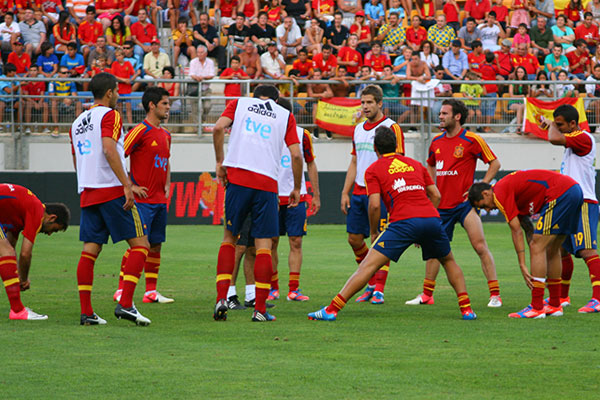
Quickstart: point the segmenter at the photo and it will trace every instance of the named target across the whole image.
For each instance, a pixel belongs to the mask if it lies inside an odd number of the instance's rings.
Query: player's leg
[[[167,215],[166,204],[137,204],[143,219],[148,228],[148,238],[150,243],[150,247],[144,268],[146,288],[143,300],[144,303],[171,303],[175,301],[171,298],[166,297],[157,291],[157,284],[161,262],[161,248],[166,239],[166,233]]]
[[[371,304],[380,305],[384,304],[384,291],[390,267],[389,262],[376,271],[373,278],[375,285],[373,295],[371,299]],[[381,201],[381,210],[378,230],[380,233],[383,232],[388,224],[388,215],[387,210],[383,201]]]
[[[300,292],[299,285],[303,256],[302,249],[302,240],[304,235],[306,235],[307,219],[306,202],[301,202],[298,206],[287,210],[286,215],[286,233],[288,234],[289,248],[288,264],[289,266],[289,279],[287,300],[296,301],[308,301],[309,297]]]
[[[123,279],[125,266],[130,253],[130,249],[128,248],[125,252],[122,258],[119,276],[118,284],[118,288],[113,295],[113,299],[115,302],[119,302],[122,294],[123,288]]]
[[[272,249],[271,253],[272,261],[272,273],[271,277],[270,288],[267,300],[278,300],[280,296],[279,291],[278,266],[279,262],[278,249],[279,240],[279,236],[272,237]]]
[[[369,236],[370,230],[368,216],[368,197],[365,195],[352,195],[350,199],[350,207],[348,211],[346,223],[347,224],[348,242],[354,253],[356,262],[360,265],[365,258],[369,250],[364,238]],[[365,302],[371,300],[375,287],[375,278],[373,275],[370,279],[364,293],[356,299],[356,302]]]
[[[227,303],[229,309],[238,310],[243,310],[247,308],[240,303],[236,288],[236,283],[240,265],[243,259],[245,264],[247,258],[244,258],[244,254],[245,254],[249,245],[250,238],[249,235],[251,221],[248,215],[243,224],[235,248],[235,257],[234,268],[232,272],[232,276],[227,294]],[[254,289],[252,289],[252,299],[254,299]],[[252,274],[252,286],[253,284],[253,272]],[[254,244],[252,239],[252,241],[252,247]]]
[[[255,304],[256,290],[254,275],[254,266],[256,258],[256,250],[253,237],[245,253],[243,265],[246,285],[245,286],[245,299],[244,306],[254,308]],[[267,309],[273,305],[268,303],[267,303]]]
[[[583,258],[588,268],[593,291],[591,300],[583,307],[578,310],[581,313],[593,313],[600,312],[600,259],[597,250],[597,236],[598,216],[599,210],[597,204],[583,203],[581,212],[583,229],[583,238],[578,238],[577,242],[583,244],[584,249],[578,249],[577,256]]]
[[[562,316],[563,314],[562,306],[560,305],[561,281],[561,271],[562,269],[560,251],[565,237],[564,235],[555,235],[553,241],[550,242],[546,250],[546,256],[548,268],[546,282],[549,293],[549,298],[548,305],[544,305],[544,310],[547,316]]]
[[[471,308],[470,300],[467,291],[463,273],[461,268],[459,267],[454,258],[452,252],[445,256],[439,259],[444,267],[449,282],[455,290],[458,300],[459,307],[462,315],[462,318],[466,320],[476,319],[476,315]]]

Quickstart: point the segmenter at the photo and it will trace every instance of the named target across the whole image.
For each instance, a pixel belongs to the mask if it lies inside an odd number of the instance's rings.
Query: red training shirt
[[[28,53],[23,53],[19,57],[16,52],[12,51],[8,56],[7,63],[11,63],[15,65],[17,70],[16,73],[18,74],[22,74],[26,73],[31,65],[31,59]]]
[[[131,79],[135,73],[134,69],[129,61],[125,61],[122,65],[117,61],[113,61],[110,72],[117,77],[125,79]],[[118,82],[118,90],[119,94],[131,94],[133,85],[121,82]]]
[[[316,53],[313,58],[313,69],[318,68],[324,73],[334,72],[337,67],[337,58],[332,53],[327,60],[324,60],[323,53]]]
[[[420,26],[416,31],[411,25],[406,31],[406,38],[407,42],[420,46],[427,38],[427,31],[424,27]],[[447,21],[450,22],[452,21]]]
[[[391,59],[387,53],[382,53],[376,56],[370,51],[365,55],[364,61],[364,65],[367,65],[377,72],[382,72],[385,65],[391,65]]]
[[[300,76],[305,77],[310,75],[313,68],[313,64],[312,60],[308,59],[303,63],[298,59],[296,59],[293,63],[292,68],[297,70],[300,71]]]
[[[357,62],[357,66],[346,65],[347,72],[354,75],[358,72],[360,68],[363,64],[363,61],[361,53],[354,49],[348,46],[344,46],[339,50],[338,56],[342,62],[350,62],[354,61]]]
[[[152,39],[158,37],[156,28],[153,24],[149,23],[144,26],[139,21],[133,24],[132,24],[130,28],[132,36],[136,37],[141,43],[151,43]]]
[[[0,223],[5,231],[13,233],[16,238],[22,230],[23,236],[33,243],[42,226],[42,221],[45,211],[45,207],[39,199],[28,189],[22,186],[11,184],[0,184]]]
[[[78,37],[82,45],[85,44],[91,44],[95,45],[98,37],[104,34],[103,27],[102,23],[95,21],[92,25],[86,20],[79,25],[78,31]]]

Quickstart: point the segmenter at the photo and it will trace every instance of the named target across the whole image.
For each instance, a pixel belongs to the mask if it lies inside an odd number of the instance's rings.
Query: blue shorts
[[[249,213],[243,223],[239,235],[240,235],[236,245],[250,247],[254,247],[255,245],[254,238],[250,235],[251,223],[251,217]]]
[[[396,262],[407,248],[416,242],[421,246],[423,260],[427,260],[433,258],[441,258],[446,256],[451,252],[450,243],[442,225],[441,219],[436,217],[428,218],[414,218],[397,221],[389,224],[383,233],[379,236],[371,247],[383,254],[387,257]]]
[[[584,202],[581,208],[581,216],[578,222],[577,232],[569,236],[563,244],[563,247],[570,253],[577,256],[578,252],[585,249],[597,250],[597,231],[599,212],[599,205],[597,204]]]
[[[154,244],[162,243],[166,241],[167,210],[166,204],[136,203],[139,212],[143,220],[147,227],[149,243]]]
[[[583,202],[583,194],[580,187],[577,183],[569,189],[558,198],[545,204],[540,212],[540,217],[534,228],[534,234],[549,235],[569,235],[577,233],[578,224],[581,218],[581,209]]]
[[[452,241],[453,237],[454,228],[456,223],[460,223],[464,228],[464,221],[466,217],[472,208],[469,202],[464,202],[453,208],[449,209],[438,209],[442,222],[443,227],[449,240]]]
[[[497,93],[490,93],[482,96],[484,98],[481,102],[481,107],[482,115],[485,116],[493,116],[495,115],[496,107],[497,100],[495,100],[497,98]],[[490,98],[490,100],[488,100],[485,98]],[[491,100],[493,98],[494,100]]]
[[[278,215],[278,194],[229,183],[226,189],[225,202],[225,215],[226,227],[235,237],[239,234],[245,219],[249,213],[252,217],[251,236],[255,238],[271,238],[279,236]]]
[[[353,234],[361,234],[366,237],[370,237],[370,229],[368,213],[368,195],[352,195],[350,199],[350,208],[348,209],[348,213],[346,221],[347,225],[347,232]],[[387,224],[387,211],[382,200],[381,205],[381,211],[379,231],[383,231]]]
[[[307,229],[307,221],[306,202],[302,201],[295,207],[290,208],[286,205],[279,206],[279,235],[282,236],[286,235],[291,236],[302,236],[306,235]]]
[[[142,217],[138,211],[136,203],[131,210],[126,211],[122,208],[126,198],[122,196],[113,200],[107,202],[81,208],[80,227],[80,241],[101,244],[107,244],[109,234],[112,239],[113,243],[133,238],[145,236],[147,233],[147,228]]]

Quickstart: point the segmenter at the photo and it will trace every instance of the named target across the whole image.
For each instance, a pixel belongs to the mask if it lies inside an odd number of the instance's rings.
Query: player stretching
[[[391,260],[397,261],[406,249],[414,243],[421,245],[423,259],[438,258],[444,267],[449,281],[457,293],[462,318],[468,320],[476,319],[476,315],[471,308],[462,271],[455,261],[438,212],[435,207],[440,202],[440,194],[427,170],[419,162],[396,153],[396,134],[388,127],[378,127],[374,139],[374,147],[379,159],[368,168],[365,174],[366,187],[368,195],[368,210],[371,227],[370,233],[373,244],[360,265],[328,307],[308,314],[308,319],[333,321],[349,299],[362,288],[376,271]],[[390,212],[389,224],[383,233],[378,236],[377,222],[380,216],[380,206],[382,199]]]
[[[488,210],[499,209],[504,215],[509,225],[521,272],[528,286],[532,291],[532,300],[530,305],[518,312],[508,314],[512,318],[544,318],[548,315],[555,316],[563,316],[563,310],[560,304],[561,261],[560,248],[567,235],[576,232],[583,202],[583,193],[580,186],[571,178],[552,171],[540,170],[527,170],[512,173],[499,180],[493,187],[485,182],[475,183],[469,190],[469,200],[472,206]],[[525,259],[525,253],[523,233],[521,229],[520,219],[539,213],[540,217],[534,228],[532,238],[529,242],[531,272],[529,273]],[[546,282],[550,292],[549,305],[544,306],[543,298]]]
[[[489,250],[485,239],[481,220],[466,198],[467,192],[473,181],[478,158],[490,165],[482,181],[489,183],[495,176],[500,167],[500,163],[485,141],[478,135],[462,127],[468,116],[468,110],[463,102],[453,99],[444,101],[439,115],[442,133],[434,138],[430,146],[427,168],[441,194],[442,198],[438,208],[443,226],[450,241],[452,241],[455,224],[460,223],[466,231],[473,248],[480,258],[482,269],[487,280],[490,296],[488,307],[500,307],[502,304],[493,256]],[[436,259],[429,259],[426,264],[426,273],[423,285],[423,293],[405,303],[410,305],[427,304],[434,304],[433,293],[440,265]]]
[[[215,125],[213,133],[217,176],[220,182],[226,185],[224,238],[219,250],[217,265],[217,299],[213,316],[215,320],[226,320],[228,307],[227,294],[234,265],[236,240],[246,216],[250,213],[252,217],[251,235],[255,238],[256,255],[254,270],[256,290],[255,307],[252,320],[259,322],[276,320],[274,316],[266,312],[266,300],[269,292],[272,273],[272,261],[271,256],[272,238],[278,235],[278,192],[277,181],[282,150],[285,141],[290,151],[294,181],[294,185],[289,198],[289,207],[296,207],[299,203],[302,168],[302,156],[300,151],[295,119],[292,113],[276,103],[280,92],[272,85],[259,85],[254,92],[255,98],[241,98],[230,102]],[[232,125],[229,141],[227,156],[224,156],[224,129]]]
[[[351,162],[348,168],[341,196],[341,208],[343,213],[347,215],[347,223],[348,241],[353,250],[357,263],[360,264],[367,254],[368,250],[365,240],[373,227],[369,227],[368,200],[364,178],[366,169],[378,159],[373,147],[373,140],[376,128],[380,126],[390,127],[395,133],[397,140],[396,152],[404,155],[404,138],[400,126],[383,114],[382,109],[383,92],[379,86],[369,85],[361,92],[361,105],[362,115],[367,119],[355,127]],[[360,302],[370,301],[374,304],[384,304],[384,289],[390,265],[384,265],[370,280],[365,292],[355,301]],[[387,212],[385,207],[381,207],[382,213],[377,225],[382,231],[387,222]],[[354,188],[351,197],[348,196],[353,184]]]
[[[103,245],[107,243],[109,234],[115,243],[126,239],[131,249],[124,270],[122,297],[113,312],[118,319],[127,319],[139,325],[149,325],[151,321],[139,313],[132,301],[134,292],[145,263],[149,246],[146,234],[146,227],[135,204],[132,184],[126,172],[123,143],[124,137],[120,113],[116,110],[118,95],[117,79],[110,73],[101,73],[94,76],[89,84],[94,98],[94,106],[80,115],[73,124],[70,133],[74,163],[76,168],[81,207],[80,238],[84,243],[77,269],[77,277],[81,308],[80,324],[85,325],[106,324],[106,321],[94,313],[91,301],[94,265]]]
[[[307,215],[306,197],[307,193],[306,183],[302,172],[301,197],[297,207],[288,208],[288,195],[293,188],[294,180],[292,171],[290,154],[286,146],[284,146],[281,159],[281,167],[278,179],[279,195],[279,235],[281,236],[288,235],[290,251],[288,256],[289,274],[289,291],[286,300],[295,301],[308,301],[309,297],[301,293],[299,286],[300,274],[302,263],[302,236],[306,235]],[[320,208],[320,194],[318,180],[318,173],[312,143],[311,134],[305,129],[297,127],[297,134],[300,141],[300,149],[306,163],[308,175],[313,189],[311,208],[312,213],[316,214]],[[278,272],[277,268],[279,259],[277,250],[280,236],[276,236],[273,240],[273,274],[271,282],[271,290],[267,300],[274,300],[279,298]],[[291,112],[291,104],[288,100],[281,98],[277,102]]]
[[[30,289],[29,273],[32,255],[32,251],[36,236],[40,232],[50,235],[55,232],[67,230],[70,218],[70,212],[66,205],[59,203],[49,203],[43,204],[31,191],[24,187],[12,184],[0,184],[0,277],[3,281],[10,305],[9,319],[14,320],[46,320],[49,316],[36,313],[22,304],[20,297],[20,292]],[[18,262],[15,252],[19,234],[22,230],[23,235]]]
[[[175,300],[162,295],[156,290],[161,254],[161,246],[166,236],[167,212],[167,198],[170,188],[170,154],[171,134],[159,125],[168,119],[170,106],[169,94],[164,88],[156,87],[147,88],[142,97],[142,103],[146,113],[146,117],[144,121],[136,126],[126,135],[124,145],[125,155],[130,157],[131,162],[130,171],[136,203],[143,220],[147,227],[150,246],[144,269],[146,282],[146,291],[143,298],[143,303],[171,303]],[[127,250],[123,258],[118,288],[113,297],[115,301],[119,301],[123,288],[124,267],[130,252]]]
[[[595,167],[596,149],[595,140],[590,133],[580,130],[578,125],[579,117],[578,111],[572,105],[561,105],[553,113],[554,121],[544,120],[549,126],[548,140],[553,144],[565,147],[561,168],[561,173],[571,177],[581,186],[584,198],[577,232],[565,240],[561,251],[562,269],[560,302],[563,307],[570,305],[569,291],[571,278],[573,271],[573,261],[570,254],[574,254],[578,258],[583,258],[588,267],[592,285],[592,298],[587,305],[579,309],[579,313],[591,313],[600,312],[600,259],[598,255],[597,246],[598,203],[595,191],[595,182],[596,174]]]

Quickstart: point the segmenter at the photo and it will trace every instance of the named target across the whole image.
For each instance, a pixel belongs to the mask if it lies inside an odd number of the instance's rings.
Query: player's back
[[[44,207],[40,200],[28,189],[19,185],[5,183],[0,185],[0,223],[8,230],[18,233],[24,228],[27,214],[39,216],[39,223],[41,223],[41,218],[43,214]]]

